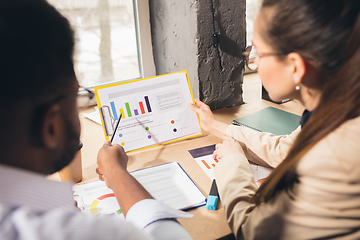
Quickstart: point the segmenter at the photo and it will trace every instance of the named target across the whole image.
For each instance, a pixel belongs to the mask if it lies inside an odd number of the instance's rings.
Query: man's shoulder
[[[148,239],[148,236],[136,228],[130,223],[128,223],[116,217],[108,216],[104,215],[94,216],[84,214],[76,210],[71,211],[67,208],[58,208],[47,211],[36,211],[28,207],[15,207],[0,202],[0,239],[18,239],[20,235],[22,239],[53,239],[55,235],[59,239],[69,240],[94,239],[108,239],[112,238],[119,239]]]

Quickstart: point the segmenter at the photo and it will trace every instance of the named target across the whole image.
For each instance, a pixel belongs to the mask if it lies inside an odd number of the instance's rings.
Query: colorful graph
[[[205,168],[209,170],[214,168],[219,161],[217,159],[213,159],[212,156],[211,154],[211,156],[203,157],[200,161],[203,166],[205,166]]]
[[[138,106],[136,106],[132,111],[132,109],[129,102],[124,103],[125,107],[117,109],[114,101],[110,102],[112,112],[115,120],[116,120],[117,122],[119,113],[123,114],[122,115],[122,119],[126,118],[130,118],[134,116],[138,116],[146,113],[146,111],[147,110],[148,113],[151,113],[152,111],[151,105],[148,96],[144,96],[144,101],[140,101],[138,102]],[[144,102],[146,106],[146,110],[145,110],[144,106]],[[126,116],[125,114],[126,111]]]
[[[100,212],[98,208],[99,203],[104,200],[110,198],[115,198],[115,194],[113,193],[108,193],[110,194],[106,194],[99,197],[95,200],[92,203],[90,207],[90,212],[94,215],[98,214]],[[120,209],[116,210],[114,210],[114,213],[118,214],[118,215],[122,213],[122,210]],[[115,204],[110,204],[113,205]],[[115,205],[117,205],[116,203]],[[115,200],[116,202],[116,199]]]
[[[211,169],[211,168],[207,163],[205,160],[201,160],[201,161],[207,169]]]

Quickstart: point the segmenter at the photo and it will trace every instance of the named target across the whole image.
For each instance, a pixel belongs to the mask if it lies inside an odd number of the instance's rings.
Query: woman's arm
[[[203,130],[218,137],[222,139],[224,139],[228,125],[215,119],[215,117],[212,112],[209,106],[199,100],[195,99],[195,104],[197,105],[191,104],[190,105],[191,110],[195,112],[199,115],[200,121],[201,126]]]
[[[300,127],[290,134],[288,135],[276,136],[270,133],[261,132],[257,132],[249,128],[232,125],[228,125],[215,119],[215,117],[209,107],[204,103],[199,100],[195,100],[195,105],[191,103],[190,108],[199,115],[201,126],[203,130],[220,138],[223,139],[227,136],[231,137],[240,142],[247,159],[257,164],[268,167],[275,167],[283,161],[294,141],[301,129]]]
[[[275,168],[284,160],[287,155],[297,136],[301,130],[301,126],[288,135],[283,135],[277,136],[273,134],[265,132],[257,132],[249,128],[240,126],[231,125],[226,128],[226,135],[235,139],[240,142],[244,150],[245,155],[247,159],[257,164],[264,166],[271,167]]]

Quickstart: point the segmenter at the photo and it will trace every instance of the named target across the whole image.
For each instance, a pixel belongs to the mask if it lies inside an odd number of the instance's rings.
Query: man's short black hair
[[[56,96],[56,93],[59,89],[67,84],[68,80],[74,77],[73,64],[74,34],[67,19],[62,16],[58,11],[44,0],[1,0],[0,7],[0,79],[1,83],[0,106],[3,106],[21,101],[49,98],[49,96]]]

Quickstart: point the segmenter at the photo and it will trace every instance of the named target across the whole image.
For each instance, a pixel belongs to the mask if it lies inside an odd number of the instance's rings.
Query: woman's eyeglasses
[[[249,45],[251,46],[246,47],[242,54],[244,56],[246,65],[251,71],[256,71],[258,67],[257,65],[254,61],[256,57],[262,58],[263,57],[276,55],[279,56],[283,55],[287,55],[289,53],[258,53],[253,45]]]
[[[266,53],[258,53],[253,45],[249,45],[251,46],[246,47],[242,54],[243,55],[245,59],[245,63],[249,70],[254,71],[256,71],[258,67],[255,63],[254,61],[256,57],[259,57],[260,60],[262,57],[273,56],[275,55],[276,56],[288,55],[290,53],[278,53],[274,52]],[[303,58],[314,63],[319,66],[322,66],[322,63],[319,61],[311,57],[306,57],[305,54],[301,54],[299,53]]]
[[[256,71],[258,67],[254,62],[254,60],[256,56],[256,51],[254,47],[253,49],[253,45],[251,45],[247,47],[246,46],[245,51],[242,52],[242,56],[243,55],[245,59],[245,63],[248,69],[252,71]]]

